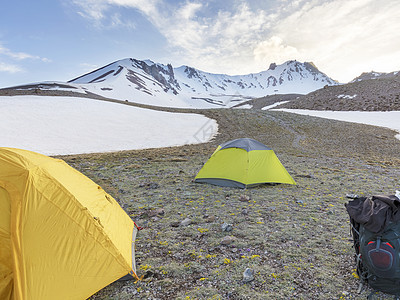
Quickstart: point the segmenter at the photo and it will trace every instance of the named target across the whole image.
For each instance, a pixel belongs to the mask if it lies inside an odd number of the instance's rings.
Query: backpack
[[[384,221],[382,229],[377,232],[372,232],[367,225],[358,223],[355,219],[353,213],[349,208],[350,201],[346,206],[350,216],[351,232],[353,237],[355,252],[355,257],[357,273],[361,281],[368,284],[374,290],[394,295],[400,297],[400,222],[395,217]],[[357,197],[352,201],[359,201],[361,204],[369,198],[363,197]],[[372,200],[377,200],[372,197]]]

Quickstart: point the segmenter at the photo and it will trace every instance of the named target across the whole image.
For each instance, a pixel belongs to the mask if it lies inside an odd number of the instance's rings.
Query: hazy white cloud
[[[110,23],[106,26],[104,27],[115,28],[119,28],[123,27],[131,30],[136,28],[136,26],[134,22],[127,20],[123,19],[121,15],[117,13],[110,15]]]
[[[26,53],[20,52],[13,52],[10,50],[0,45],[0,55],[3,55],[12,58],[16,60],[33,59],[40,59],[39,57],[31,55]]]
[[[203,5],[200,3],[191,3],[189,2],[181,8],[178,11],[177,15],[182,18],[186,20],[190,20],[191,18],[195,17],[196,12],[200,9],[201,9]]]
[[[76,12],[84,18],[86,18],[96,21],[94,22],[98,22],[100,21],[105,17],[104,12],[107,11],[108,6],[107,1],[87,0],[73,0],[72,2],[76,5],[82,9]]]
[[[75,4],[79,5],[87,18],[92,18],[94,22],[105,21],[107,15],[105,12],[113,5],[133,8],[141,12],[159,31],[165,37],[169,44],[172,59],[212,72],[224,71],[229,73],[243,73],[243,65],[247,65],[247,71],[255,70],[253,65],[255,61],[253,50],[258,41],[274,19],[274,15],[268,15],[262,10],[252,11],[244,0],[229,10],[217,12],[215,16],[198,16],[202,11],[205,5],[199,2],[185,1],[175,6],[167,5],[164,1],[152,0],[74,0]],[[232,59],[237,59],[236,64],[232,64]],[[113,23],[123,25],[121,21]]]
[[[196,11],[200,10],[202,6],[201,4],[187,2],[186,4],[166,14],[156,13],[148,16],[151,21],[166,38],[171,45],[176,46],[188,52],[189,55],[194,55],[199,52],[200,53],[207,47],[208,29],[204,19],[199,19],[195,20]],[[197,51],[193,51],[192,47],[198,49]]]
[[[22,52],[14,52],[9,49],[4,47],[0,44],[0,72],[4,72],[11,73],[11,74],[25,72],[25,70],[17,64],[13,63],[16,61],[31,60],[39,60],[45,62],[50,62],[50,60],[46,58],[43,58],[26,53]]]
[[[311,1],[305,4],[297,11],[292,13],[286,18],[281,20],[274,31],[286,44],[294,46],[298,50],[300,59],[307,60],[313,60],[317,66],[329,75],[344,82],[352,79],[362,72],[371,71],[370,67],[377,61],[376,68],[385,71],[393,71],[400,68],[400,61],[392,59],[398,56],[400,45],[400,22],[398,16],[400,9],[400,2],[393,0],[382,1],[378,2],[373,0],[336,0],[332,1]]]
[[[80,10],[76,12],[81,16],[93,22],[93,26],[99,29],[126,28],[131,30],[136,28],[135,21],[123,17],[118,13],[109,12],[113,6],[129,8],[135,9],[145,15],[150,15],[155,12],[155,1],[149,0],[146,1],[142,0],[71,0]]]
[[[18,73],[23,72],[23,69],[16,65],[12,64],[4,63],[0,61],[0,72],[5,72],[15,74],[13,73]]]
[[[299,58],[299,51],[294,47],[289,45],[285,45],[280,37],[274,36],[267,40],[268,41],[263,41],[257,44],[253,52],[254,52],[255,60],[261,63],[267,61],[271,61],[279,64],[291,59]]]
[[[264,33],[271,25],[274,17],[266,14],[264,11],[252,11],[246,3],[242,3],[234,7],[232,11],[219,11],[214,17],[197,17],[195,13],[203,8],[190,2],[186,2],[183,6],[178,9],[174,15],[170,16],[163,15],[162,18],[152,21],[166,38],[178,54],[179,59],[184,61],[204,70],[212,72],[239,73],[254,71],[254,65],[255,59],[253,54],[253,50]],[[185,15],[185,18],[180,18],[181,15]]]
[[[133,8],[137,9],[143,13],[147,15],[152,15],[150,14],[158,13],[158,9],[157,8],[158,4],[162,3],[162,1],[158,0],[99,0],[95,2],[103,1],[110,5],[116,5],[120,6]]]
[[[159,1],[157,0],[72,0],[72,4],[73,3],[81,9],[77,13],[86,18],[91,19],[97,22],[100,22],[108,17],[106,13],[112,6],[117,6],[136,9],[146,15],[150,15],[157,12],[156,6]]]

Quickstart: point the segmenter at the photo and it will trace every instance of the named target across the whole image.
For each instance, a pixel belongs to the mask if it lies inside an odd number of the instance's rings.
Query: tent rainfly
[[[88,178],[62,161],[29,151],[9,148],[0,148],[0,300],[15,299],[33,300],[62,299],[85,299],[116,280],[129,274],[137,279],[135,264],[134,246],[137,230],[136,225],[113,198],[100,187]]]
[[[221,186],[245,188],[254,186],[265,183],[278,183],[297,184],[286,170],[277,157],[272,149],[253,139],[247,138],[241,138],[219,145],[215,151],[204,165],[195,178],[195,182],[200,183],[207,183]]]

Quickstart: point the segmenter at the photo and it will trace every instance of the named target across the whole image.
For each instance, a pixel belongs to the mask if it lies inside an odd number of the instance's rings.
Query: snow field
[[[174,146],[205,142],[212,138],[217,133],[218,125],[215,121],[198,114],[170,113],[124,105],[115,103],[75,97],[12,96],[14,97],[0,97],[0,109],[2,116],[0,123],[0,146],[26,149],[48,155],[58,155],[116,151]]]

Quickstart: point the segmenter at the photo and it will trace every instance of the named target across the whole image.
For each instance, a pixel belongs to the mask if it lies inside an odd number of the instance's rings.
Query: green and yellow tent
[[[279,183],[296,184],[279,160],[272,149],[253,139],[246,138],[242,138],[227,142],[218,146],[216,150],[195,177],[195,182],[200,183],[207,183],[221,186],[245,188],[265,183]]]
[[[137,279],[134,252],[134,243],[137,231],[135,224],[115,200],[100,187],[88,178],[62,161],[29,151],[9,148],[0,148],[0,300],[17,299],[31,300],[76,299],[85,299],[116,280],[129,274]]]

